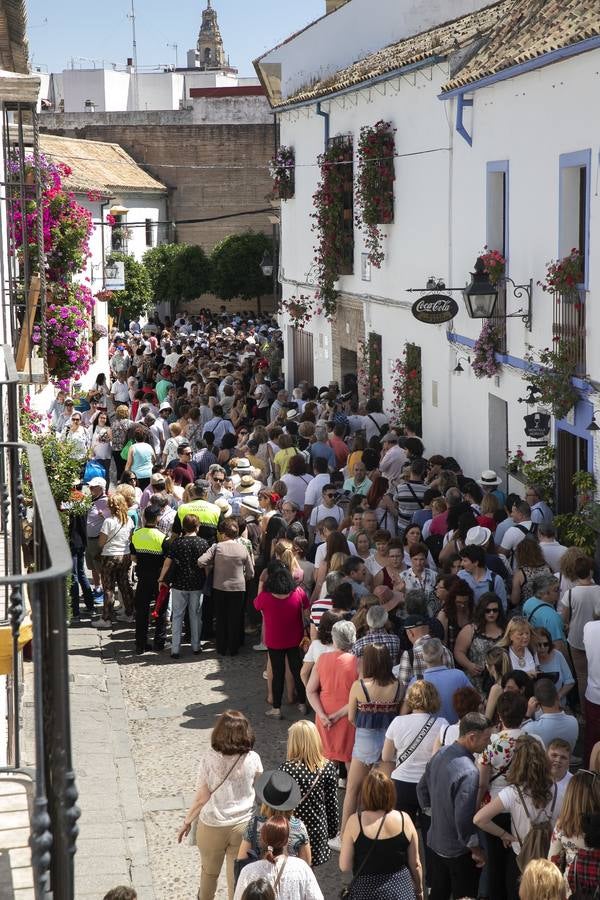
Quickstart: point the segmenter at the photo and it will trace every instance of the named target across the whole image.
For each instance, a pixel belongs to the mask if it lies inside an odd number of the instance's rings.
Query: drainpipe
[[[104,211],[108,205],[114,201],[116,197],[108,197],[105,202],[100,204],[101,238],[101,246],[102,272],[103,290],[105,286],[105,234],[104,230],[105,226],[104,215]]]
[[[330,134],[330,114],[326,112],[322,111],[321,102],[322,101],[318,101],[316,105],[316,114],[324,118],[324,149],[327,150],[329,142]]]

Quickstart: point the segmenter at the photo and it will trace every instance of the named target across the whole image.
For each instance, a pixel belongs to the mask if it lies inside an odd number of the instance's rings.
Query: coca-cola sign
[[[429,294],[418,299],[412,306],[412,314],[419,321],[428,324],[439,324],[447,322],[454,318],[457,314],[459,309],[458,305],[452,297],[441,294]]]

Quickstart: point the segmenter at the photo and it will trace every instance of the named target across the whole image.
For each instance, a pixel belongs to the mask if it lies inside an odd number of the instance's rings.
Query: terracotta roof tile
[[[506,15],[493,30],[484,45],[444,87],[444,91],[467,85],[508,68],[595,36],[600,35],[600,0],[511,0]]]
[[[491,6],[388,46],[317,82],[279,101],[276,105],[282,106],[316,99],[349,87],[359,86],[364,82],[406,66],[423,61],[433,56],[444,57],[473,43],[476,39],[489,33],[503,18],[512,7],[515,0],[502,0]]]
[[[47,134],[40,134],[40,149],[43,154],[54,162],[65,162],[73,171],[68,180],[68,187],[75,192],[86,192],[92,190],[105,192],[126,191],[133,193],[163,193],[167,191],[164,185],[145,172],[118,144],[88,140],[82,140]]]

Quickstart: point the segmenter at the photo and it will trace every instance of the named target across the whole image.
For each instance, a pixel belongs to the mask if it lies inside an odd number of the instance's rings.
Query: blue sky
[[[131,26],[127,17],[132,0],[28,0],[30,52],[34,66],[47,66],[49,71],[59,71],[70,66],[70,57],[84,57],[122,65],[131,54]],[[241,74],[254,74],[252,60],[324,12],[326,0],[212,0],[217,11],[223,39],[232,64],[238,67]],[[179,65],[184,64],[187,50],[195,46],[205,0],[136,0],[135,5],[139,64],[148,66],[175,62],[175,50],[166,44],[178,44]],[[75,66],[92,67],[92,63],[75,61]]]

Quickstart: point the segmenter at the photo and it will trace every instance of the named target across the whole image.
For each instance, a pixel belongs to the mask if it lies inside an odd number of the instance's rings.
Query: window
[[[128,230],[125,216],[117,213],[114,217],[115,222],[111,229],[111,251],[127,253]]]
[[[589,244],[589,191],[591,156],[590,149],[576,153],[563,154],[560,158],[559,207],[559,259],[567,256],[573,248],[579,249],[584,262],[583,284],[587,286],[588,278]]]
[[[343,176],[342,201],[342,219],[340,226],[343,239],[343,248],[342,259],[339,274],[343,275],[352,274],[354,269],[354,165],[352,152],[353,142],[351,135],[341,135],[330,139],[329,143],[330,147],[338,146],[347,147],[350,153],[349,161],[341,163],[338,168]]]
[[[486,244],[489,250],[498,250],[508,261],[508,197],[509,165],[508,161],[495,161],[487,164],[486,187]],[[499,336],[501,353],[507,351],[506,335],[506,288],[500,284],[498,292],[498,297],[494,316],[491,321]]]
[[[154,232],[153,228],[154,224],[152,219],[145,218],[145,241],[147,247],[154,247]]]

